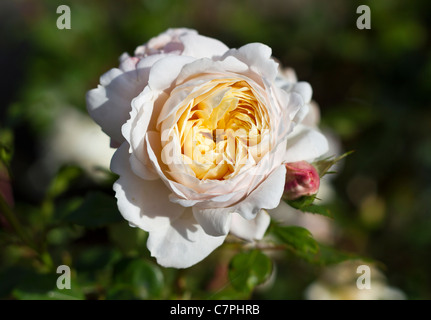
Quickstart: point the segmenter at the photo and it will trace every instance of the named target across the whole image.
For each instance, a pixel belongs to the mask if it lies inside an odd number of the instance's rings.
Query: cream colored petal
[[[150,232],[147,244],[152,256],[156,258],[158,263],[164,267],[187,268],[199,262],[208,256],[209,254],[223,243],[226,236],[224,235],[215,237],[206,233],[202,227],[193,216],[192,209],[188,208],[182,216],[167,226]]]
[[[235,210],[231,208],[224,208],[202,209],[193,206],[193,214],[196,220],[202,227],[207,234],[214,236],[218,236],[225,235],[229,232],[231,221],[232,214]]]
[[[312,162],[312,161],[326,153],[328,149],[328,144],[327,140],[323,134],[322,134],[316,129],[302,125],[298,125],[295,129],[289,136],[287,142],[287,148],[284,161],[287,162],[294,162],[304,160],[308,162]]]
[[[239,213],[244,218],[248,220],[255,218],[258,213],[262,209],[272,209],[278,206],[279,203],[284,190],[285,177],[286,169],[284,165],[281,165],[273,172],[254,190],[239,204],[235,206],[236,208],[235,212]]]
[[[248,220],[244,219],[240,214],[234,213],[232,214],[230,230],[230,233],[240,238],[251,241],[252,240],[258,240],[262,239],[269,225],[271,220],[269,214],[265,210],[261,210],[254,219]]]
[[[185,209],[181,206],[168,201],[169,191],[161,180],[148,181],[140,178],[132,172],[129,162],[128,144],[125,141],[116,152],[113,157],[111,163],[111,170],[115,173],[119,175],[119,179],[114,183],[114,189],[118,203],[118,208],[125,219],[142,229],[146,231],[156,230],[167,226],[180,216]]]

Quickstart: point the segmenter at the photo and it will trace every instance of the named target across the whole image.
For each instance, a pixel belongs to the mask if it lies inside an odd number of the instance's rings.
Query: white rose
[[[278,85],[278,64],[271,58],[271,48],[255,42],[236,49],[230,49],[217,40],[198,35],[196,31],[185,29],[171,29],[137,49],[134,57],[122,55],[120,69],[112,69],[100,78],[101,85],[87,94],[88,112],[119,147],[111,162],[111,170],[121,176],[114,185],[119,209],[126,220],[149,233],[147,246],[160,265],[168,267],[186,268],[200,261],[222,244],[228,232],[247,240],[262,239],[271,219],[264,209],[272,209],[278,206],[284,189],[286,171],[284,163],[304,160],[309,162],[327,151],[326,138],[314,128],[299,124],[307,113],[311,95],[311,87],[305,83],[296,83],[284,89]]]

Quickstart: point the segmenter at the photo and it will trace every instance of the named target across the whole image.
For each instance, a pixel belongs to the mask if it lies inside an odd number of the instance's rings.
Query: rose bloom
[[[100,77],[100,85],[87,93],[87,107],[90,115],[111,138],[111,146],[118,147],[111,161],[111,170],[120,176],[114,185],[120,212],[131,225],[149,232],[147,247],[160,265],[167,267],[187,268],[202,260],[224,242],[228,233],[249,241],[262,238],[271,220],[265,209],[277,208],[283,193],[286,175],[285,162],[311,161],[327,151],[327,140],[315,127],[300,124],[308,112],[312,91],[308,83],[292,81],[285,76],[272,56],[271,48],[263,44],[251,43],[237,49],[230,49],[220,41],[200,35],[193,29],[170,29],[137,48],[133,57],[123,54],[120,58],[120,66],[109,71]]]

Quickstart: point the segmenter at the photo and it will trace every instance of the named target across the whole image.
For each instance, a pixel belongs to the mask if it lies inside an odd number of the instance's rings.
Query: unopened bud
[[[305,161],[299,161],[285,164],[287,170],[286,173],[286,180],[285,184],[284,197],[289,200],[294,200],[302,196],[307,196],[315,194],[318,192],[320,183],[320,178],[318,173],[315,167],[309,163]]]

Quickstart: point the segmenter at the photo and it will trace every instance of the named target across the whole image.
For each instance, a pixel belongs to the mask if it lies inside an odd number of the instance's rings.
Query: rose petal
[[[113,156],[111,163],[111,170],[121,176],[114,184],[113,188],[116,193],[118,208],[125,219],[142,229],[146,231],[162,228],[169,224],[179,216],[180,216],[185,209],[181,206],[168,201],[169,191],[161,180],[147,181],[140,178],[133,173],[130,167],[128,150],[129,146],[125,141],[120,147]]]
[[[226,235],[229,231],[232,213],[235,211],[231,208],[209,209],[200,209],[196,207],[193,207],[193,214],[196,220],[202,227],[206,233],[213,236],[217,236]]]
[[[290,89],[297,81],[297,77],[295,71],[291,68],[284,68],[284,69],[280,66],[279,65],[278,73],[276,79],[276,83],[279,87],[283,89],[283,90],[290,91]]]
[[[213,38],[208,37],[196,34],[189,33],[180,37],[180,39],[184,45],[184,49],[182,54],[186,56],[190,56],[198,58],[202,58],[205,57],[210,58],[223,55],[229,49],[225,44],[220,41]]]
[[[183,198],[187,198],[183,194],[178,187],[182,187],[173,181],[168,178],[163,171],[160,165],[161,161],[160,162],[161,148],[160,142],[161,140],[160,133],[152,131],[148,131],[145,137],[147,149],[146,151],[154,169],[163,181],[167,187],[171,189],[171,191]]]
[[[191,57],[185,56],[181,56],[171,55],[157,61],[152,67],[150,71],[148,83],[149,87],[153,90],[158,91],[162,91],[168,88],[173,84],[184,65],[192,62],[196,59]]]
[[[194,217],[191,209],[187,209],[179,218],[172,222],[169,226],[151,231],[147,242],[147,246],[150,251],[152,256],[156,258],[158,263],[164,267],[185,268],[189,267],[199,262],[209,255],[214,250],[224,242],[225,236],[221,236],[215,237],[207,234],[201,226],[199,225]]]
[[[255,217],[261,209],[272,209],[278,206],[279,203],[284,190],[286,169],[284,165],[281,165],[274,171],[255,189],[250,193],[246,199],[236,206],[235,212],[239,213],[244,218],[248,220],[255,218]]]
[[[322,134],[316,129],[302,125],[298,125],[291,134],[288,138],[287,144],[287,148],[284,161],[287,162],[294,162],[304,160],[310,162],[326,153],[328,149],[328,144],[327,140],[323,134]]]
[[[310,84],[306,82],[298,82],[293,86],[292,91],[299,93],[302,96],[305,103],[309,103],[311,99],[312,95],[312,89]]]
[[[147,142],[144,140],[142,145],[142,149],[144,149],[142,157],[138,157],[138,156],[137,152],[132,153],[130,156],[130,162],[131,168],[135,174],[142,178],[146,180],[155,180],[160,179],[160,177],[155,170],[149,158],[145,152],[144,153],[146,146]]]
[[[166,52],[170,52],[177,51],[179,55],[183,49],[183,45],[179,38],[184,35],[191,34],[198,34],[196,30],[185,28],[169,28],[169,29],[155,37],[151,39],[145,44],[137,47],[135,51],[135,56],[145,56],[149,54],[152,55],[161,51]]]
[[[301,123],[304,125],[312,127],[318,127],[318,125],[320,121],[320,110],[318,105],[314,101],[310,101],[312,102],[308,103],[309,109],[309,111]]]
[[[96,123],[100,125],[103,131],[116,141],[120,142],[124,140],[121,131],[121,126],[126,122],[129,117],[130,107],[131,100],[145,87],[145,79],[137,76],[135,71],[123,72],[119,69],[112,69],[101,77],[99,86],[95,89],[88,91],[86,96],[87,110]]]
[[[132,71],[136,70],[137,63],[141,60],[140,59],[136,57],[132,57],[127,53],[123,53],[120,57],[120,62],[119,69],[120,69],[124,72]]]
[[[271,58],[272,50],[271,48],[261,43],[251,43],[241,47],[238,49],[232,49],[226,52],[223,57],[224,58],[231,55],[237,58],[241,61],[247,64],[250,68],[253,71],[267,79],[270,82],[275,80],[278,70],[278,64]]]
[[[88,91],[86,97],[87,109],[93,120],[101,126],[103,131],[110,136],[113,140],[112,146],[116,146],[122,143],[124,139],[121,133],[121,127],[129,118],[129,113],[131,109],[131,101],[144,89],[148,82],[150,67],[159,60],[169,55],[163,54],[158,54],[149,56],[138,60],[134,57],[130,57],[124,53],[120,58],[120,69],[114,68],[110,70],[100,77],[100,85],[95,89]],[[132,67],[135,63],[135,68]]]
[[[198,208],[212,209],[219,208],[223,208],[231,206],[235,203],[241,200],[244,196],[244,190],[240,190],[236,192],[232,192],[220,195],[206,194],[202,194],[194,193],[196,200],[182,199],[175,195],[176,194],[171,194],[169,198],[171,202],[177,203],[185,207],[195,206]]]
[[[132,100],[132,109],[130,113],[130,118],[122,127],[122,133],[125,139],[129,142],[131,155],[130,156],[130,163],[134,172],[143,179],[150,180],[158,179],[159,177],[153,168],[149,159],[145,152],[145,140],[144,138],[153,115],[154,100],[152,92],[147,86],[137,97]]]
[[[176,83],[182,83],[187,80],[187,79],[197,75],[206,73],[211,74],[211,78],[206,79],[209,81],[216,78],[221,77],[221,73],[226,78],[237,76],[239,76],[232,73],[246,73],[249,67],[246,64],[235,57],[231,56],[225,56],[223,60],[219,60],[215,61],[208,58],[204,58],[196,60],[184,66],[179,75]]]
[[[289,95],[289,117],[292,122],[296,124],[301,123],[301,122],[307,114],[309,110],[309,108],[307,104],[305,104],[302,96],[296,92],[290,92]]]
[[[240,238],[250,241],[254,239],[258,240],[262,239],[269,225],[271,220],[269,214],[265,210],[261,210],[254,219],[250,220],[246,220],[240,215],[236,213],[232,214],[230,230],[230,233]]]

